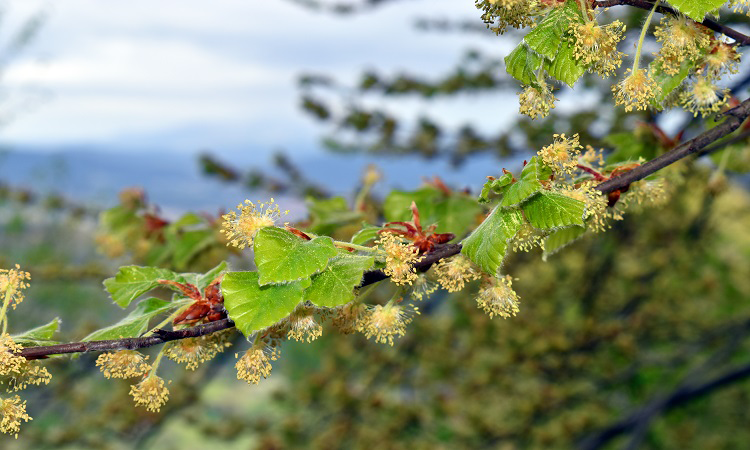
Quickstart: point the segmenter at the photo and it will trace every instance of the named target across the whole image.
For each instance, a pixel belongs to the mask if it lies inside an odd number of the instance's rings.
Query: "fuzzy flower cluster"
[[[106,378],[119,378],[123,379],[136,377],[145,375],[151,368],[147,361],[148,357],[134,350],[122,350],[115,352],[108,352],[100,354],[96,360],[96,364]]]
[[[167,402],[169,395],[169,391],[166,386],[164,380],[152,373],[136,385],[131,385],[130,394],[134,399],[137,406],[144,406],[149,412],[159,412],[162,406]]]
[[[394,341],[394,337],[403,336],[407,325],[412,321],[414,315],[420,314],[418,308],[413,306],[409,307],[391,302],[384,305],[376,305],[368,309],[366,316],[362,319],[359,325],[360,331],[364,333],[367,338],[375,338],[376,343],[386,343],[392,346]]]
[[[226,338],[226,334],[222,332],[218,332],[198,337],[177,340],[169,342],[164,346],[164,354],[170,359],[178,363],[186,364],[186,370],[194,370],[203,363],[212,359],[218,354],[224,351],[225,348],[231,345]]]
[[[624,54],[616,49],[618,44],[623,38],[626,27],[622,22],[617,20],[609,24],[602,26],[595,21],[590,21],[584,24],[572,23],[570,40],[573,45],[573,52],[575,59],[588,66],[588,70],[603,77],[608,77],[620,67]]]
[[[20,373],[28,360],[19,354],[23,347],[15,342],[9,334],[5,333],[0,338],[0,376],[7,376]]]
[[[480,308],[490,315],[490,318],[497,316],[508,318],[516,315],[519,311],[520,298],[512,288],[512,280],[510,276],[506,275],[505,277],[497,278],[493,278],[481,288],[478,295],[477,302]]]
[[[740,55],[737,49],[737,45],[728,44],[715,39],[711,48],[703,59],[705,71],[705,76],[713,80],[717,80],[726,74],[736,74],[738,70]]]
[[[21,422],[27,422],[32,419],[26,412],[26,401],[22,401],[18,395],[4,399],[0,397],[0,432],[13,435],[18,438]]]
[[[579,142],[579,136],[576,134],[569,138],[562,134],[553,134],[553,143],[542,148],[538,153],[543,162],[557,172],[571,174],[578,164],[578,156],[582,147]]]
[[[627,69],[625,78],[612,87],[616,105],[624,105],[626,113],[633,110],[646,110],[650,105],[660,91],[660,89],[650,73],[645,69],[637,69],[634,71]]]
[[[513,247],[513,251],[529,251],[536,247],[544,248],[544,240],[546,236],[541,234],[531,225],[527,223],[524,223],[513,238],[512,241]]]
[[[518,29],[533,25],[532,15],[538,14],[542,6],[540,1],[534,0],[477,0],[476,3],[477,8],[483,10],[482,19],[489,28],[497,34],[503,34],[509,26]]]
[[[750,0],[731,0],[728,6],[736,13],[744,13],[750,15]]]
[[[710,35],[706,29],[700,27],[691,20],[684,16],[669,16],[662,18],[654,33],[657,40],[662,43],[662,47],[656,55],[656,62],[667,75],[675,75],[679,73],[685,61],[695,61],[710,44]]]
[[[437,276],[440,285],[449,292],[459,292],[464,288],[466,283],[479,279],[480,275],[469,259],[460,254],[453,257],[442,260],[433,266],[434,271]]]
[[[248,200],[243,204],[238,205],[239,214],[233,211],[222,216],[223,223],[221,232],[226,235],[226,238],[229,244],[240,249],[247,247],[251,247],[256,232],[262,228],[273,226],[284,214],[288,214],[288,211],[282,212],[272,197],[268,203],[260,203],[256,204]]]
[[[319,324],[314,315],[314,310],[307,308],[301,308],[290,315],[289,322],[289,330],[287,334],[288,337],[297,341],[301,342],[305,341],[309,343],[322,336],[323,326]]]
[[[277,360],[279,355],[278,348],[270,346],[262,341],[254,345],[243,354],[238,360],[235,366],[237,370],[237,378],[245,381],[250,384],[258,384],[261,378],[268,378],[272,370],[271,362]]]
[[[367,308],[364,304],[356,302],[351,302],[336,308],[332,320],[332,324],[341,334],[352,334],[355,332],[359,331],[359,325],[361,324],[367,313]]]
[[[566,196],[585,203],[584,218],[589,229],[595,232],[603,231],[611,227],[608,220],[613,219],[618,220],[622,216],[612,211],[608,206],[607,196],[594,188],[595,183],[591,182],[585,182],[574,189],[569,187],[562,186],[556,191]]]
[[[401,239],[393,233],[382,233],[376,242],[384,251],[386,255],[384,273],[390,277],[392,282],[398,285],[411,285],[418,277],[413,265],[421,259],[418,249],[412,245],[403,243]]]
[[[543,118],[549,115],[550,110],[555,108],[554,103],[556,99],[549,85],[544,80],[540,80],[537,86],[526,86],[519,95],[519,112],[533,119],[539,118]]]
[[[0,300],[10,305],[14,308],[24,300],[24,289],[28,288],[29,285],[27,281],[30,280],[30,273],[20,270],[20,266],[16,264],[14,269],[0,269]]]
[[[19,391],[25,389],[30,385],[37,385],[48,384],[51,380],[52,376],[46,368],[42,366],[37,362],[33,361],[26,361],[21,367],[19,371],[11,373],[4,377],[2,383],[7,385],[6,390],[9,392]]]
[[[410,296],[415,300],[420,301],[427,299],[438,289],[439,285],[428,277],[426,274],[420,274],[417,279],[413,284],[411,294]]]
[[[728,102],[730,95],[729,89],[725,88],[719,88],[710,78],[703,76],[699,76],[685,89],[680,98],[680,103],[684,108],[695,116],[707,117],[716,113]]]

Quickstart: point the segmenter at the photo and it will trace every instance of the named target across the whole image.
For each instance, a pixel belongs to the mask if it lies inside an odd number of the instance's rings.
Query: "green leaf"
[[[285,229],[274,227],[267,227],[258,231],[254,240],[255,261],[260,277],[260,284],[265,285],[271,283],[284,283],[309,277],[325,268],[330,258],[337,254],[331,237],[317,237],[307,242]]]
[[[573,225],[584,226],[583,218],[585,207],[585,203],[562,194],[551,192],[540,192],[539,195],[534,196],[522,204],[522,208],[529,223],[533,226],[539,229],[549,229],[565,227]]]
[[[472,234],[463,241],[462,253],[468,257],[484,271],[492,276],[496,276],[498,269],[502,266],[509,240],[514,237],[523,224],[523,219],[519,209],[503,209],[498,205]]]
[[[582,17],[578,14],[579,8],[574,1],[569,1],[563,6],[555,8],[524,37],[524,40],[531,49],[548,59],[552,60],[556,59],[561,43],[566,41],[564,37],[573,21],[582,23]]]
[[[728,0],[669,0],[669,4],[679,11],[686,15],[697,22],[702,22],[704,19],[707,13],[716,10],[722,6]]]
[[[542,64],[543,58],[528,47],[528,46],[523,40],[513,51],[504,58],[507,73],[509,74],[524,84],[531,85],[538,85],[536,71]]]
[[[215,267],[204,274],[196,273],[183,273],[182,275],[186,283],[192,284],[202,291],[206,286],[212,282],[223,272],[227,270],[227,263],[223,261]]]
[[[548,256],[553,254],[578,239],[585,233],[586,229],[584,227],[576,226],[560,229],[555,231],[546,238],[544,245],[544,249],[543,260],[546,260]]]
[[[153,267],[143,267],[134,265],[121,267],[115,277],[106,279],[103,283],[106,289],[110,294],[115,303],[125,309],[133,300],[147,292],[159,286],[159,280],[169,280],[179,282],[185,282],[184,278],[180,275],[169,270]]]
[[[586,66],[577,61],[574,56],[574,48],[572,44],[565,39],[560,45],[559,50],[553,60],[545,60],[545,70],[553,77],[563,82],[572,87],[575,83],[585,72]]]
[[[152,297],[141,301],[133,311],[117,323],[108,327],[95,331],[81,340],[85,341],[102,340],[138,337],[147,331],[150,319],[167,312],[192,303],[192,300],[187,300],[175,302],[171,302]]]
[[[343,225],[358,221],[362,219],[362,213],[357,211],[352,211],[349,207],[345,198],[341,197],[334,197],[327,199],[318,199],[308,198],[307,201],[308,210],[310,215],[311,223],[306,229],[314,233],[330,235]]]
[[[608,135],[604,138],[604,142],[616,149],[607,158],[607,163],[614,163],[628,161],[637,161],[641,157],[647,160],[653,159],[656,155],[660,147],[651,134],[644,136],[630,132],[623,132],[621,133],[613,133]]]
[[[353,235],[350,242],[357,245],[363,245],[371,241],[374,241],[378,236],[378,232],[382,228],[364,223],[363,228]]]
[[[652,77],[660,89],[652,101],[652,106],[661,109],[663,103],[667,96],[680,86],[683,82],[692,72],[700,58],[692,60],[684,60],[681,65],[680,70],[676,75],[668,75],[661,70],[658,60],[652,62],[649,66]]]
[[[321,307],[334,307],[348,303],[354,299],[354,288],[360,284],[364,271],[372,267],[375,261],[373,256],[349,256],[341,255],[331,260],[327,268],[320,273],[313,276],[311,285],[305,292],[305,299]]]
[[[31,346],[37,346],[52,345],[58,342],[52,340],[52,338],[57,331],[61,322],[60,318],[55,318],[47,324],[31,329],[19,334],[12,336],[13,340],[17,343],[26,347]]]
[[[288,316],[303,299],[304,289],[310,285],[310,281],[306,279],[301,281],[277,285],[259,286],[259,274],[255,272],[230,272],[225,275],[221,285],[225,301],[224,305],[228,312],[229,318],[233,320],[238,330],[246,336],[271,325]]]
[[[534,156],[523,168],[519,179],[514,183],[505,188],[501,205],[507,207],[519,204],[530,197],[541,189],[542,185],[539,180],[547,180],[551,176],[552,172],[548,167],[539,161],[537,156]]]
[[[217,242],[214,230],[194,230],[181,232],[172,244],[174,247],[174,252],[172,256],[172,262],[176,268],[183,268],[187,267],[191,260],[197,256],[201,252],[212,245]]]
[[[499,178],[488,180],[484,185],[478,200],[481,203],[488,203],[490,200],[488,195],[492,192],[499,193],[503,193],[503,188],[512,182],[513,177],[511,173],[507,172]]]

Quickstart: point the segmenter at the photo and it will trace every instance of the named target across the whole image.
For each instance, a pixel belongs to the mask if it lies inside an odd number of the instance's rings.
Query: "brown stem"
[[[721,24],[711,19],[705,18],[700,24],[711,30],[722,34],[733,39],[741,46],[750,45],[750,36],[745,35],[731,28]],[[601,0],[594,2],[593,6],[597,8],[605,8],[613,6],[625,5],[635,7],[646,10],[652,10],[654,3],[643,0]],[[679,12],[668,6],[661,5],[657,7],[656,11],[663,14],[679,15]]]

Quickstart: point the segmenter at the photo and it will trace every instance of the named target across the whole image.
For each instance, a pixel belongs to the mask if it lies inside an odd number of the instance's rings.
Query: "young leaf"
[[[682,13],[699,23],[703,21],[707,13],[716,10],[724,4],[728,0],[669,0],[669,4]]]
[[[267,227],[258,231],[254,241],[255,261],[260,277],[259,281],[262,286],[271,283],[284,283],[309,277],[325,268],[330,258],[336,255],[336,250],[330,237],[318,237],[307,241],[284,229],[275,227]]]
[[[504,61],[506,65],[506,72],[524,84],[531,85],[538,85],[536,71],[542,65],[543,58],[528,47],[526,43],[522,41],[512,52],[505,57]]]
[[[145,293],[159,286],[159,280],[169,280],[179,282],[185,282],[184,278],[180,275],[169,270],[153,267],[129,266],[125,266],[120,268],[115,277],[106,279],[103,283],[106,289],[110,294],[114,302],[124,309],[134,300]]]
[[[501,205],[505,207],[509,207],[520,203],[527,199],[541,189],[542,185],[539,180],[547,180],[553,172],[545,165],[539,162],[538,158],[535,155],[523,168],[519,179],[514,183],[505,188]]]
[[[547,257],[553,254],[578,239],[585,233],[586,229],[584,227],[576,226],[560,229],[555,231],[546,238],[544,245],[544,249],[543,260],[546,261]]]
[[[572,87],[579,78],[584,74],[586,67],[574,58],[574,48],[572,44],[566,40],[563,40],[556,55],[553,60],[545,60],[545,70],[553,77],[563,82]]]
[[[117,323],[108,327],[95,331],[81,340],[86,341],[114,339],[137,337],[148,330],[149,321],[156,316],[183,306],[190,304],[190,300],[172,302],[152,297],[141,301],[133,311]]]
[[[311,285],[305,292],[305,299],[320,307],[334,307],[348,303],[354,299],[354,288],[360,284],[364,271],[373,266],[374,256],[351,256],[341,255],[331,260],[325,270],[313,276]]]
[[[60,318],[55,318],[47,324],[31,329],[19,334],[11,336],[15,342],[24,346],[35,346],[52,345],[57,342],[51,340],[54,334],[58,329],[61,322]]]
[[[503,188],[512,182],[513,177],[511,173],[507,172],[499,178],[488,180],[484,185],[478,200],[481,203],[489,203],[489,196],[490,192],[501,193]]]
[[[468,257],[484,271],[490,275],[495,276],[505,257],[508,240],[515,236],[523,223],[523,219],[519,209],[503,209],[498,205],[472,234],[463,241],[462,253]]]
[[[575,225],[584,226],[583,216],[585,208],[585,203],[580,201],[558,193],[548,192],[540,192],[539,195],[534,196],[522,204],[522,208],[529,223],[533,226],[539,229],[548,229],[564,227]]]
[[[227,270],[227,263],[224,260],[215,267],[204,274],[198,273],[183,273],[182,275],[186,283],[192,284],[198,288],[201,291],[209,284],[215,280],[223,272]]]
[[[474,225],[475,218],[481,211],[481,207],[473,197],[461,192],[454,192],[446,193],[434,187],[426,187],[413,192],[394,191],[389,194],[384,203],[384,214],[387,221],[412,221],[412,215],[410,207],[413,200],[418,207],[423,227],[434,224],[437,226],[435,231],[439,233],[451,232],[457,235],[461,235]]]
[[[254,332],[272,325],[290,314],[303,299],[304,289],[310,285],[310,279],[283,284],[259,286],[259,275],[255,272],[230,272],[225,275],[221,285],[225,300],[224,304],[230,318],[234,321],[237,328],[243,335],[248,336]]]
[[[358,245],[363,245],[371,241],[374,241],[378,236],[378,231],[382,228],[363,223],[363,228],[354,234],[351,239],[351,243]]]
[[[563,6],[555,8],[524,37],[524,40],[532,50],[550,60],[554,60],[558,52],[561,43],[566,41],[563,37],[566,33],[572,21],[582,21],[582,18],[577,14],[578,8],[575,1],[569,1]]]

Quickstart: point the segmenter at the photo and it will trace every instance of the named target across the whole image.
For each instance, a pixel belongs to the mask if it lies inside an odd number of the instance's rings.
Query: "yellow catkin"
[[[226,235],[226,238],[230,245],[234,246],[241,249],[252,246],[254,236],[259,229],[266,227],[274,226],[277,220],[279,220],[283,214],[287,214],[289,211],[282,212],[272,197],[268,203],[254,203],[249,200],[245,200],[245,203],[237,206],[239,210],[239,214],[233,211],[222,216],[223,223],[221,232]]]
[[[13,435],[18,438],[21,422],[27,422],[32,419],[26,412],[26,401],[22,401],[18,395],[4,399],[0,398],[0,432]]]
[[[412,320],[413,316],[419,314],[418,308],[412,306],[410,307],[400,305],[390,301],[386,306],[376,305],[369,309],[367,314],[360,323],[360,331],[368,338],[375,338],[376,343],[386,343],[392,346],[394,342],[394,337],[403,336],[405,333],[406,327]]]
[[[271,362],[277,360],[279,355],[279,349],[261,342],[255,344],[242,355],[238,360],[235,366],[237,370],[237,378],[245,381],[249,384],[258,384],[261,378],[267,378],[271,375],[272,367]]]
[[[694,61],[700,56],[702,51],[710,44],[710,36],[693,22],[684,16],[671,16],[662,18],[654,33],[657,40],[662,43],[662,47],[656,55],[656,62],[667,75],[675,75],[681,71],[684,61]]]
[[[421,258],[418,253],[418,249],[412,245],[403,243],[399,237],[392,233],[382,233],[376,243],[382,248],[386,255],[385,261],[386,265],[384,273],[390,277],[392,282],[398,285],[411,285],[417,278],[416,270],[412,267],[414,263],[418,262]]]
[[[499,278],[494,278],[480,289],[477,300],[479,307],[489,314],[490,318],[497,316],[508,318],[516,315],[519,311],[520,298],[512,288],[512,281],[511,276],[506,276]]]
[[[476,280],[480,278],[479,272],[475,269],[470,260],[460,254],[453,257],[442,260],[433,266],[433,269],[441,286],[449,292],[456,292],[460,291],[464,288],[466,283]]]
[[[10,304],[14,308],[24,300],[24,289],[28,288],[29,285],[27,281],[30,280],[30,273],[21,270],[20,266],[16,264],[14,269],[0,269],[0,302],[2,302],[9,298]]]
[[[313,341],[322,335],[323,327],[317,321],[312,310],[310,309],[304,308],[299,311],[292,313],[289,319],[289,326],[288,337],[300,342],[311,342]]]
[[[96,364],[106,378],[131,378],[145,375],[152,367],[147,363],[148,357],[134,350],[121,350],[116,352],[103,353],[98,356]]]
[[[538,86],[526,86],[523,91],[519,94],[519,112],[533,119],[547,117],[551,109],[555,108],[554,103],[556,99],[550,87],[545,81],[541,80]]]
[[[27,361],[20,369],[19,373],[12,373],[4,378],[3,383],[7,385],[6,388],[8,392],[18,391],[26,388],[30,385],[35,385],[48,384],[51,380],[52,376],[45,367],[41,366],[37,361]]]
[[[163,379],[151,373],[142,381],[136,385],[131,385],[130,394],[133,398],[137,406],[144,406],[148,411],[155,412],[159,412],[161,408],[167,401],[169,396],[169,392]]]
[[[218,354],[224,351],[225,348],[231,345],[228,341],[224,332],[219,332],[194,338],[190,338],[173,341],[166,344],[164,348],[164,354],[170,359],[178,363],[186,365],[186,369],[190,370],[194,370],[203,363],[212,359]]]
[[[367,312],[367,307],[363,304],[356,302],[351,302],[335,309],[332,324],[341,334],[351,334],[357,331],[361,321]]]
[[[681,104],[686,110],[692,112],[695,117],[699,115],[706,117],[714,114],[727,104],[729,97],[729,89],[717,87],[708,77],[698,77],[691,86],[684,91],[681,98]]]
[[[584,148],[580,145],[578,133],[569,138],[564,134],[553,134],[553,143],[542,148],[537,154],[545,164],[557,172],[571,174],[575,168],[578,162],[578,157],[582,148]]]
[[[617,20],[609,24],[601,26],[593,20],[584,24],[572,23],[571,28],[571,40],[573,44],[573,54],[576,59],[589,66],[588,70],[601,76],[606,77],[614,73],[621,65],[623,54],[617,50],[617,45],[624,37],[625,25]]]
[[[23,347],[15,342],[9,334],[5,333],[0,338],[0,376],[8,376],[14,374],[19,374],[27,361],[24,357],[19,355]]]
[[[432,280],[425,274],[420,274],[417,279],[414,283],[412,287],[411,296],[414,300],[421,301],[427,299],[437,290],[439,286],[436,282]]]
[[[660,88],[646,69],[637,69],[634,73],[628,68],[625,78],[617,84],[612,87],[616,104],[624,106],[626,112],[634,110],[645,110],[651,105],[651,101],[655,98]]]

